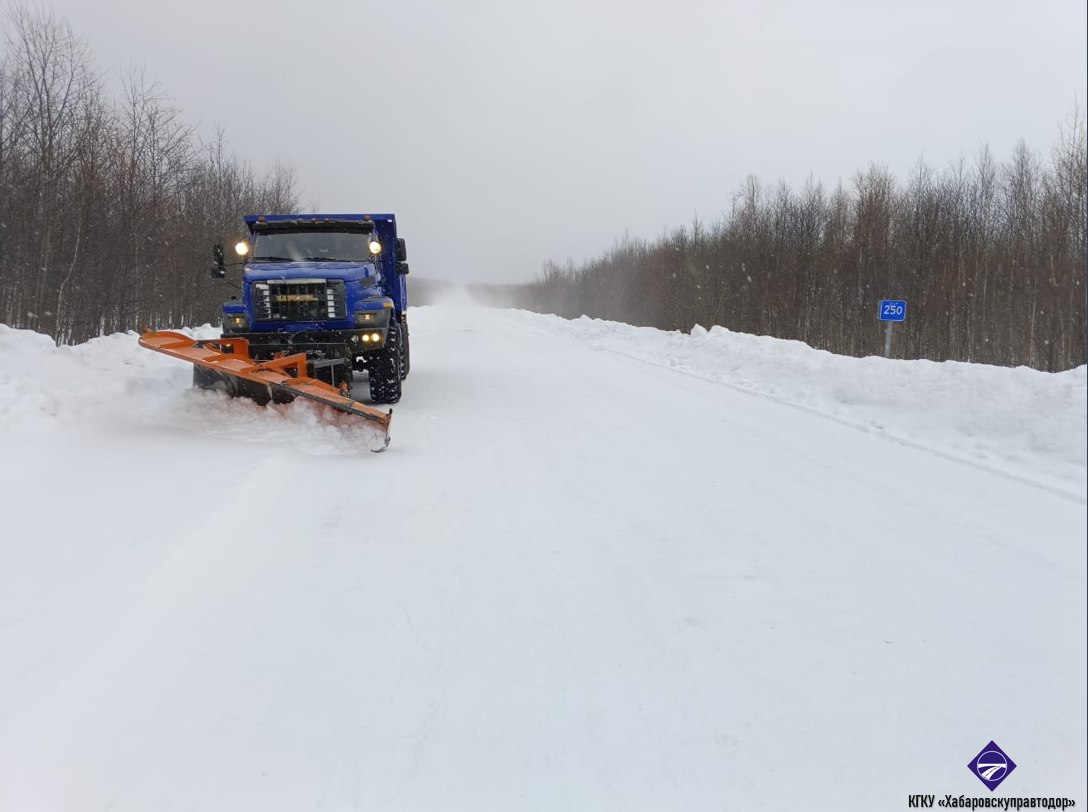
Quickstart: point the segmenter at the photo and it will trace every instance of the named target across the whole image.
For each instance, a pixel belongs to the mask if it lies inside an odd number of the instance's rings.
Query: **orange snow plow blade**
[[[322,403],[340,411],[361,417],[380,432],[384,441],[382,449],[389,444],[389,426],[392,414],[356,401],[329,384],[307,375],[307,360],[305,352],[266,361],[255,360],[250,357],[248,341],[241,338],[195,339],[180,333],[169,331],[148,331],[138,339],[141,346],[187,361],[212,373],[215,380],[222,383],[229,394],[251,398],[263,404],[269,402],[286,403],[300,397]]]

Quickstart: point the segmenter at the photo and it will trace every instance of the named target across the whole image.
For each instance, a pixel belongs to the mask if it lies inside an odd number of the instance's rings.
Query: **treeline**
[[[222,133],[210,144],[201,142],[162,88],[135,69],[122,76],[120,93],[110,95],[85,43],[65,23],[46,10],[16,4],[6,12],[0,55],[0,322],[49,334],[61,343],[82,341],[99,334],[151,325],[166,326],[215,321],[217,307],[229,292],[208,277],[211,245],[216,239],[237,233],[244,211],[286,211],[296,207],[296,192],[291,170],[280,167],[262,176],[227,154]]]
[[[540,279],[513,292],[515,306],[570,317],[585,315],[671,330],[716,325],[743,332],[804,341],[814,347],[855,356],[882,354],[884,332],[876,317],[881,298],[907,299],[907,322],[895,328],[893,356],[1027,366],[1054,371],[1085,364],[1086,188],[1088,177],[1084,124],[1078,113],[1066,128],[1046,161],[1021,143],[1006,163],[997,162],[988,148],[940,173],[921,162],[903,184],[879,164],[857,174],[850,185],[829,189],[811,182],[798,192],[783,184],[771,190],[749,177],[725,217],[713,225],[696,222],[653,241],[626,238],[603,256],[578,266],[547,264]]]

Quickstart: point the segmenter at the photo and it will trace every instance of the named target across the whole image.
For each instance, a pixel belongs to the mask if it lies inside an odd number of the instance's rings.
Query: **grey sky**
[[[1086,5],[1084,0],[729,2],[614,0],[595,2],[459,2],[311,0],[216,1],[53,0],[53,6],[89,43],[102,67],[117,68],[130,60],[147,68],[206,135],[222,124],[235,152],[262,168],[278,158],[294,165],[306,200],[326,211],[394,211],[409,242],[414,274],[457,280],[518,281],[534,276],[545,260],[585,259],[603,251],[626,232],[656,238],[663,228],[720,216],[747,173],[800,185],[809,175],[832,186],[875,159],[904,176],[921,155],[940,169],[986,140],[1002,160],[1019,138],[1044,151],[1055,141],[1059,125],[1086,97]]]

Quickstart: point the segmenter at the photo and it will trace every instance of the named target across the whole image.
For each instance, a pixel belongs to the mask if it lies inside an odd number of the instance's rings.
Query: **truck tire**
[[[399,325],[395,322],[390,324],[388,331],[386,345],[371,357],[368,363],[370,393],[372,402],[382,404],[398,403],[401,396],[401,353],[399,337]]]
[[[400,333],[401,351],[401,380],[407,379],[410,369],[410,350],[409,333],[407,323],[403,321],[402,326],[403,331]]]

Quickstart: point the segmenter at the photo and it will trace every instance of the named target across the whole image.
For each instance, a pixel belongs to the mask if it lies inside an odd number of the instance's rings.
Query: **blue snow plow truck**
[[[248,236],[233,247],[243,268],[241,296],[224,303],[222,317],[223,338],[245,338],[253,360],[270,360],[305,352],[308,375],[350,395],[356,370],[368,372],[370,401],[382,404],[398,403],[410,367],[406,279],[408,268],[405,241],[397,236],[395,218],[392,214],[270,215],[245,215]],[[227,274],[223,248],[219,243],[213,249],[212,277],[223,278]],[[215,386],[215,374],[198,365],[194,369],[194,385],[204,387]]]

